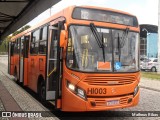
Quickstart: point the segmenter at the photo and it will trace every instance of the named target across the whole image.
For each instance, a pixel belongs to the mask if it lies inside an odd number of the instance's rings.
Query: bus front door
[[[58,43],[57,45],[58,41],[57,36],[58,30],[51,29],[50,32],[51,40],[48,41],[48,58],[47,62],[48,60],[47,65],[48,63],[47,68],[47,75],[46,90],[46,100],[55,100],[56,96],[56,82],[58,78],[57,63],[57,51]]]
[[[55,100],[55,105],[57,109],[57,102],[59,98],[60,100],[61,92],[61,77],[60,77],[62,72],[60,71],[62,70],[61,67],[62,66],[60,61],[61,55],[61,50],[59,44],[60,34],[61,26],[60,21],[59,23],[53,26],[51,26],[49,27],[50,31],[50,40],[48,42],[48,48],[47,67],[47,71],[46,88],[46,100]]]

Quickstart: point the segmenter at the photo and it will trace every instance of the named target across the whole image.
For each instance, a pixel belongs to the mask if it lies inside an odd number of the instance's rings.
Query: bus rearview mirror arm
[[[66,30],[61,30],[60,37],[60,47],[62,47],[63,48],[65,44],[65,40],[67,39],[67,34]]]

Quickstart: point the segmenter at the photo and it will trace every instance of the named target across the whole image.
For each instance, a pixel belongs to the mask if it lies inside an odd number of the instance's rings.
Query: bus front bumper
[[[137,94],[133,97],[133,95],[124,96],[120,97],[106,98],[88,98],[88,102],[86,103],[87,109],[87,111],[102,111],[115,109],[122,108],[130,107],[135,106],[138,104],[139,101],[140,89]]]
[[[63,100],[62,105],[62,111],[80,112],[89,111],[102,111],[115,109],[122,108],[130,107],[135,106],[138,104],[139,100],[140,90],[138,90],[137,94],[135,96],[131,95],[126,95],[119,97],[91,97],[87,97],[87,100],[84,100],[74,94],[68,90],[66,88],[66,93]]]

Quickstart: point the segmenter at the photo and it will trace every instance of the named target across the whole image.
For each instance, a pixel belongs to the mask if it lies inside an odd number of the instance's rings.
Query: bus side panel
[[[45,76],[46,68],[46,55],[42,55],[44,56],[39,56],[39,75],[42,75],[44,80],[45,80]]]
[[[46,67],[45,69],[46,65],[46,56],[44,55],[38,55],[34,56],[29,56],[28,60],[29,58],[29,60],[28,64],[24,66],[28,66],[28,70],[27,68],[25,68],[28,73],[28,77],[24,77],[26,78],[26,82],[29,88],[33,90],[35,92],[37,92],[37,84],[39,76],[42,75],[45,81],[45,75]],[[28,82],[27,80],[28,78]]]
[[[23,85],[26,86],[28,85],[28,58],[24,58],[24,81]]]
[[[29,57],[29,61],[28,66],[29,66],[28,79],[28,87],[34,91],[35,92],[37,92],[37,84],[39,73],[39,58],[38,60],[39,56],[38,55],[34,55]]]

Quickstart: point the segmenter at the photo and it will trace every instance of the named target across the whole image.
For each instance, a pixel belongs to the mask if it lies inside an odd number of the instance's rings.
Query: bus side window
[[[33,54],[38,54],[39,43],[40,35],[40,29],[37,30],[32,33],[32,35],[30,47],[30,53]]]
[[[14,45],[15,47],[14,42],[11,42],[11,46],[10,53],[12,57],[14,54]]]
[[[18,47],[17,49],[18,45],[18,38],[15,42],[14,49],[14,54],[18,54]]]
[[[15,56],[16,52],[16,40],[14,43],[14,51],[13,53]]]
[[[48,33],[48,27],[46,26],[42,28],[41,29],[40,34],[40,38],[39,49],[39,53],[42,54],[46,54],[47,41]]]
[[[18,38],[17,41],[17,54],[21,53],[20,52],[20,42],[21,38]]]
[[[21,37],[21,48],[20,52],[23,57],[24,51],[24,37],[25,36]]]

